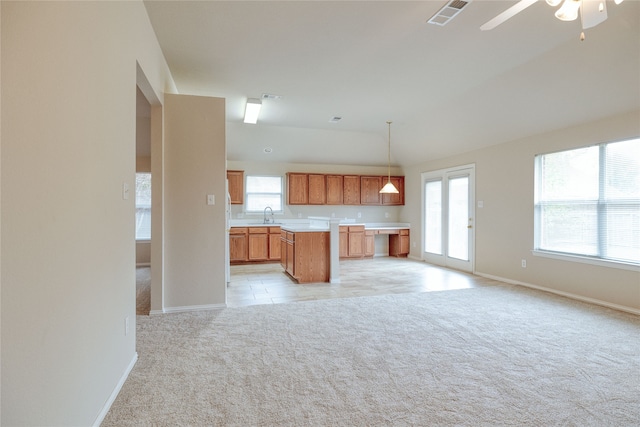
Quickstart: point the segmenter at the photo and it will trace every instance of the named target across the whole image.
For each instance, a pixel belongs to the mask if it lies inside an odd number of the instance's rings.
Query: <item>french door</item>
[[[470,272],[474,271],[474,240],[475,214],[474,205],[475,171],[474,164],[457,168],[422,173],[423,189],[423,227],[424,233],[423,258],[428,262]]]

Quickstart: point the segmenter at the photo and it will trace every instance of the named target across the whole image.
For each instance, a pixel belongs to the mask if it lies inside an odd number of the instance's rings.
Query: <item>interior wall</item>
[[[225,99],[219,98],[179,95],[167,95],[165,99],[165,116],[164,237],[165,241],[164,292],[165,311],[185,310],[226,304],[225,257],[225,204],[226,196]],[[207,205],[207,195],[214,195],[214,205]]]
[[[394,206],[368,206],[330,205],[286,205],[286,173],[290,172],[363,175],[387,175],[388,167],[323,164],[274,163],[266,161],[262,162],[234,161],[228,160],[226,169],[233,170],[244,170],[244,176],[251,175],[263,175],[283,176],[285,180],[285,200],[284,213],[277,216],[275,220],[305,218],[312,216],[319,216],[355,219],[362,222],[395,222],[399,220],[400,207]],[[232,211],[233,219],[259,220],[263,219],[263,214],[247,214],[244,210],[246,205],[232,205]],[[392,175],[403,176],[402,168],[395,167],[390,169]]]
[[[423,228],[421,222],[422,185],[421,173],[465,164],[476,163],[476,201],[483,201],[484,208],[476,208],[475,251],[476,255],[475,268],[478,273],[542,287],[619,306],[640,310],[640,272],[532,256],[534,236],[534,155],[640,136],[640,111],[633,111],[628,113],[549,133],[528,137],[512,142],[425,163],[406,168],[406,179],[407,203],[401,214],[402,219],[412,223],[412,239],[418,244],[411,248],[411,257],[421,258]],[[526,259],[526,268],[521,267],[521,259]]]
[[[1,228],[2,332],[2,425],[92,425],[99,422],[119,385],[135,360],[135,246],[134,241],[135,113],[136,63],[140,63],[156,92],[176,90],[142,2],[2,2],[2,91]],[[129,185],[128,199],[122,188]],[[129,318],[128,335],[124,323]]]

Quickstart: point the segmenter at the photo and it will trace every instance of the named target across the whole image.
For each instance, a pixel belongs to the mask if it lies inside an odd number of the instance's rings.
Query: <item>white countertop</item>
[[[329,227],[317,227],[311,226],[309,219],[285,219],[284,220],[266,224],[261,221],[253,220],[230,220],[230,227],[280,227],[286,231],[297,232],[325,232],[329,231]],[[388,222],[373,222],[369,223],[363,222],[354,222],[349,220],[345,222],[340,222],[340,226],[363,226],[367,229],[375,229],[379,230],[390,229],[402,229],[411,228],[410,223]]]

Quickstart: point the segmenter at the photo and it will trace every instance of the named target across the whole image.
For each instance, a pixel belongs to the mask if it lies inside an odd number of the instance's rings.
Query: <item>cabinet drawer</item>
[[[268,228],[266,227],[249,227],[249,234],[267,234],[268,232]]]
[[[349,226],[348,229],[349,232],[364,232],[364,226]]]
[[[269,234],[277,234],[281,232],[281,231],[280,227],[269,227]]]
[[[230,234],[246,234],[247,232],[247,228],[245,227],[231,227],[230,230]]]

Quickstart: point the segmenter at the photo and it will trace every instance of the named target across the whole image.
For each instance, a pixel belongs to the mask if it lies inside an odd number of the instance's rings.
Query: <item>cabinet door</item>
[[[364,243],[364,256],[367,257],[371,257],[375,255],[375,235],[373,230],[366,230],[365,232]]]
[[[400,229],[399,234],[389,235],[389,255],[397,257],[405,257],[409,254],[410,250],[410,237],[408,229]]]
[[[343,205],[343,175],[327,175],[326,178],[326,203],[329,205]]]
[[[248,259],[251,261],[268,260],[268,234],[264,233],[256,234],[249,233],[248,237],[249,239],[248,255]]]
[[[287,267],[287,248],[286,233],[285,231],[281,231],[280,238],[280,252],[281,254],[280,263],[283,269],[286,271]]]
[[[361,204],[366,205],[381,205],[381,199],[379,191],[382,187],[381,182],[381,176],[360,176],[360,183],[361,184],[360,191],[360,200]]]
[[[244,188],[244,171],[237,171],[227,170],[227,177],[229,189],[228,188],[231,201],[231,204],[243,204]]]
[[[308,174],[308,186],[309,188],[308,203],[312,205],[322,205],[326,204],[326,187],[325,176],[321,174]]]
[[[341,227],[343,226],[339,227],[339,257],[342,258],[346,258],[348,255],[348,227]]]
[[[360,205],[360,177],[356,175],[344,175],[343,178],[343,203],[346,205]]]
[[[293,205],[305,205],[309,203],[309,183],[307,174],[295,173],[289,173],[287,182],[288,188],[288,204]]]
[[[230,246],[229,251],[230,257],[230,261],[247,261],[248,257],[247,244],[247,236],[246,231],[242,232],[236,231],[232,228],[232,231],[229,236],[229,244]]]
[[[287,241],[286,246],[286,272],[292,276],[293,277],[295,277],[294,273],[295,273],[294,269],[295,261],[295,251],[294,242],[292,241]]]
[[[358,228],[352,231],[351,229],[356,227],[349,227],[348,240],[348,256],[355,258],[364,257],[364,228]]]
[[[404,177],[389,177],[394,186],[399,190],[399,194],[382,194],[382,205],[404,205]],[[386,185],[387,178],[383,176],[382,180]]]
[[[281,239],[279,231],[278,233],[269,233],[269,254],[268,256],[269,260],[281,260]]]

